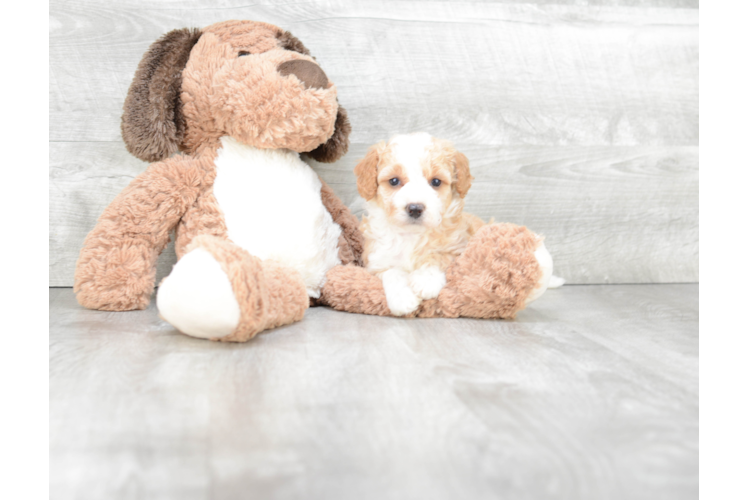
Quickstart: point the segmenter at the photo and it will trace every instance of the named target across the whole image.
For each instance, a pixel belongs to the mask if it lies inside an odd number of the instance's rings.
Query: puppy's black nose
[[[425,205],[418,203],[420,204],[411,204],[407,205],[406,209],[410,217],[417,219],[420,217],[425,209]]]
[[[281,63],[278,67],[278,70],[281,75],[286,76],[293,74],[303,83],[306,88],[310,88],[323,89],[327,88],[329,82],[327,77],[323,70],[316,64],[305,60],[292,60]]]

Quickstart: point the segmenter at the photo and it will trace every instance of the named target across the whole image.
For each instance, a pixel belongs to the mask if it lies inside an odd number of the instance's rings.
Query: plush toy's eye
[[[247,51],[239,51],[238,55],[239,57],[244,56],[251,55],[251,53]]]
[[[398,178],[393,178],[389,180],[390,185],[395,186],[399,185],[400,181]]]
[[[433,179],[432,179],[430,184],[434,187],[438,187],[440,186],[442,182],[440,179],[436,178],[435,178]]]

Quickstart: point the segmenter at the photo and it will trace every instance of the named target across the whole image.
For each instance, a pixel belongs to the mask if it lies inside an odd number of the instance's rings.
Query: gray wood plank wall
[[[369,145],[398,133],[422,130],[453,141],[468,156],[476,179],[466,207],[481,217],[523,224],[545,235],[559,274],[572,283],[698,282],[698,0],[641,0],[555,1],[441,2],[412,1],[374,2],[363,0],[282,3],[196,0],[111,2],[107,0],[71,1],[53,0],[50,4],[50,286],[70,286],[80,245],[103,209],[147,165],[127,154],[118,129],[123,101],[138,62],[149,45],[167,30],[190,26],[202,27],[228,18],[268,21],[292,32],[306,44],[339,89],[340,103],[348,109],[353,127],[350,153],[335,165],[314,165],[356,214],[362,213],[352,170]],[[166,274],[175,260],[170,247],[159,262],[159,277]]]

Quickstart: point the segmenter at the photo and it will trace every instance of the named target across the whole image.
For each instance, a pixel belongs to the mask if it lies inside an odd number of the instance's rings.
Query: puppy
[[[368,270],[382,279],[389,310],[396,316],[406,315],[416,310],[423,299],[435,299],[446,283],[445,270],[454,259],[464,251],[470,238],[485,223],[477,217],[463,212],[464,198],[470,188],[472,179],[467,158],[446,141],[434,138],[425,133],[394,136],[389,142],[382,142],[371,147],[364,158],[355,168],[359,193],[366,201],[366,213],[362,222],[362,231],[365,237],[363,259]]]

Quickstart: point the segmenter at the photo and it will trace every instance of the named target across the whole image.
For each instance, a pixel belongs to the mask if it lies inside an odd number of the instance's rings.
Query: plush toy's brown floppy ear
[[[348,151],[349,143],[349,137],[351,130],[351,126],[347,116],[347,111],[339,105],[336,119],[334,132],[328,141],[307,154],[316,161],[327,163],[335,162],[340,158]]]
[[[464,198],[471,186],[471,183],[474,178],[470,173],[469,166],[469,162],[466,156],[460,152],[456,152],[454,157],[456,179],[455,188],[460,197]]]
[[[311,56],[310,52],[303,44],[300,40],[287,31],[284,31],[277,36],[278,42],[281,48],[299,53],[306,55]]]
[[[141,60],[125,100],[121,126],[122,136],[129,152],[142,160],[152,162],[166,158],[178,150],[184,136],[185,125],[181,110],[180,96],[183,70],[189,58],[190,52],[202,33],[198,30],[185,28],[169,32],[152,44]]]
[[[378,174],[379,152],[382,142],[369,148],[365,157],[358,163],[354,169],[357,179],[357,186],[359,194],[366,200],[370,200],[376,196],[378,184],[377,179]]]

